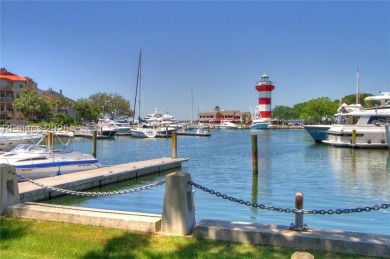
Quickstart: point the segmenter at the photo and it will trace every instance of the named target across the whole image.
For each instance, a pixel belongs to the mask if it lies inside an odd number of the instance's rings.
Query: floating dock
[[[79,191],[110,184],[143,176],[157,173],[177,168],[181,168],[182,163],[188,161],[188,158],[160,158],[150,160],[135,162],[96,169],[74,173],[73,173],[34,180],[46,186],[55,187],[68,190]],[[20,198],[20,202],[30,202],[44,200],[63,195],[64,193],[49,190],[38,186],[30,182],[19,182],[18,186]]]
[[[180,136],[196,136],[205,137],[209,137],[213,134],[204,132],[199,133],[193,132],[177,132],[177,135]]]

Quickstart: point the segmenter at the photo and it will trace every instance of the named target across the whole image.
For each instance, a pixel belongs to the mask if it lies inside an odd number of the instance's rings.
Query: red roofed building
[[[37,89],[37,85],[31,78],[19,76],[8,71],[4,68],[0,68],[0,118],[3,119],[24,120],[25,116],[20,113],[15,111],[13,107],[13,102],[19,95],[21,91],[25,88],[32,88]]]
[[[48,99],[55,98],[63,95],[61,89],[59,94],[50,88],[46,91],[38,89],[37,84],[31,78],[27,77],[23,77],[12,73],[8,71],[4,68],[0,68],[0,120],[14,120],[19,121],[27,119],[22,113],[16,111],[13,106],[15,99],[19,97],[21,91],[26,88],[30,88],[35,89],[43,96]],[[68,106],[64,107],[57,107],[56,113],[67,114],[75,118],[75,111],[72,107]],[[74,102],[68,98],[64,97],[66,99],[70,102]]]

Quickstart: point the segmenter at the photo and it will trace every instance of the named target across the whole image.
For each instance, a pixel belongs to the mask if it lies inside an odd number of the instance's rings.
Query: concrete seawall
[[[287,226],[271,225],[243,222],[234,222],[215,220],[202,220],[195,225],[192,236],[203,239],[220,240],[234,242],[279,246],[297,249],[325,251],[370,256],[377,257],[390,258],[390,236],[382,235],[332,230],[311,229],[302,232],[290,230]]]

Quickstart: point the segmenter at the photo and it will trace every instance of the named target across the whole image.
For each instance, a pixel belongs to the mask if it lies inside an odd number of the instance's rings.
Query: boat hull
[[[131,131],[130,128],[118,128],[117,131],[116,135],[120,136],[125,135],[131,135]]]
[[[320,143],[326,140],[327,132],[327,130],[329,130],[331,126],[332,125],[303,125],[304,128],[310,135],[314,140],[315,142]]]
[[[52,162],[48,161],[47,163],[33,164],[35,163],[27,164],[19,164],[15,165],[16,171],[21,175],[27,178],[32,180],[37,179],[56,176],[71,173],[84,171],[88,170],[97,169],[101,167],[99,163],[95,158],[90,160],[74,161],[62,161]]]
[[[223,120],[222,119],[221,124],[219,127],[220,129],[229,130],[234,130],[238,129],[237,125],[236,125],[233,123],[229,121]]]
[[[375,126],[368,128],[363,129],[357,128],[345,128],[335,130],[332,128],[327,131],[327,135],[326,140],[322,141],[323,143],[328,144],[333,146],[344,147],[369,148],[388,148],[388,144],[385,130],[385,126]]]
[[[257,124],[252,124],[251,127],[252,130],[266,130],[268,128],[268,124],[266,123],[255,123]]]
[[[140,128],[136,129],[131,129],[131,135],[132,137],[143,138],[155,138],[157,134],[157,132],[155,130],[146,128]]]
[[[234,126],[235,127],[231,126],[220,126],[220,129],[229,130],[235,130],[238,128]]]

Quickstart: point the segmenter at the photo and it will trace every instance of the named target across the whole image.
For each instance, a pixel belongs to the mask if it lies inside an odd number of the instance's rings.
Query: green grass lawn
[[[290,258],[292,254],[298,250],[269,246],[233,243],[228,242],[204,240],[188,237],[156,235],[109,228],[89,226],[65,223],[30,220],[1,216],[0,221],[0,259],[37,258],[131,258],[229,258]],[[346,255],[309,251],[316,258],[369,258],[350,255]]]

